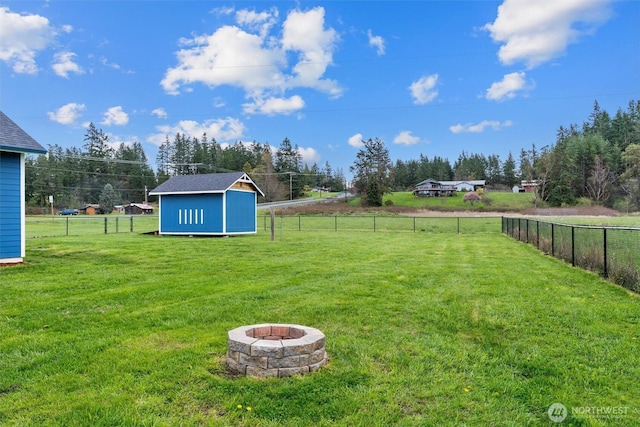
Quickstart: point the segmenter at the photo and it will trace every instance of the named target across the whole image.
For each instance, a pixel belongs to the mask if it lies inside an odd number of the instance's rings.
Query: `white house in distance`
[[[413,192],[416,197],[434,197],[451,196],[458,192],[466,192],[484,190],[486,184],[485,180],[453,181],[439,181],[432,179],[429,179],[422,181],[416,185]]]
[[[43,154],[47,151],[37,142],[0,110],[0,264],[7,264],[22,263],[25,256],[25,153],[31,153]]]

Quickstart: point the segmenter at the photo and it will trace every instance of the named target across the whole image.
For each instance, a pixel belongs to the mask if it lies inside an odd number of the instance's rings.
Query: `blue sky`
[[[581,0],[429,1],[326,1],[322,2],[216,1],[46,1],[0,1],[0,109],[42,144],[80,147],[89,121],[105,132],[113,144],[141,142],[154,169],[158,144],[180,132],[198,138],[205,132],[222,144],[255,140],[277,148],[285,137],[298,146],[305,162],[342,168],[347,177],[362,139],[382,138],[394,161],[439,156],[454,162],[461,152],[496,154],[504,161],[511,150],[517,159],[520,149],[553,144],[558,127],[587,120],[595,100],[612,115],[640,95],[640,1]]]

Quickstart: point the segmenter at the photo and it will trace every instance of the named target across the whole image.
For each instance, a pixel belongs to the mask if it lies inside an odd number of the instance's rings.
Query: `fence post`
[[[133,216],[134,215],[130,216],[130,232],[133,233],[134,229],[134,221]]]
[[[374,214],[373,219],[373,231],[376,232],[376,217]]]
[[[116,235],[119,231],[119,217],[116,217]]]
[[[555,256],[555,247],[554,249],[555,244],[554,240],[555,236],[555,230],[554,223],[551,223],[551,255],[554,256]]]
[[[460,234],[460,217],[457,217],[457,234]]]
[[[526,242],[528,245],[529,241],[529,219],[525,219],[526,223]]]
[[[538,220],[536,220],[536,245],[539,250],[540,246],[540,236],[539,227],[540,221]]]
[[[274,241],[275,239],[275,212],[273,208],[271,208],[270,211],[270,225],[271,237],[271,241]],[[266,218],[265,216],[265,220],[266,222]]]
[[[413,217],[413,231],[415,234],[416,230],[416,217]]]
[[[572,266],[575,267],[575,227],[572,226],[571,229],[571,252]]]
[[[104,234],[107,234],[108,227],[107,222],[108,220],[106,216],[105,215],[104,222]]]
[[[603,229],[603,258],[603,275],[605,278],[608,277],[607,253],[607,229],[605,226]]]
[[[334,218],[334,231],[337,231],[338,227],[337,215],[335,215]]]
[[[69,217],[67,217],[66,220],[66,236],[70,235],[69,234]]]
[[[301,217],[299,214],[298,218],[299,222],[298,220],[298,231],[301,231]]]

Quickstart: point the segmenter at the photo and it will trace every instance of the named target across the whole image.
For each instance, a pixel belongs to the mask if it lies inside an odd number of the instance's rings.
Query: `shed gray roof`
[[[223,192],[229,189],[235,183],[240,180],[251,183],[258,193],[264,195],[261,191],[249,177],[243,172],[232,172],[230,173],[207,174],[191,175],[181,175],[173,177],[157,187],[148,194],[153,195],[168,194],[191,193],[210,193]]]
[[[47,151],[36,141],[14,122],[1,111],[0,112],[0,150],[4,151],[8,151],[32,153],[46,153]]]

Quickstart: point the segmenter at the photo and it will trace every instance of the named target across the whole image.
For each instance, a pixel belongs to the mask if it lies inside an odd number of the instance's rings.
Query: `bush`
[[[478,202],[482,200],[482,198],[478,193],[474,192],[470,192],[465,194],[462,200],[464,202],[470,202],[473,207],[474,202]]]

